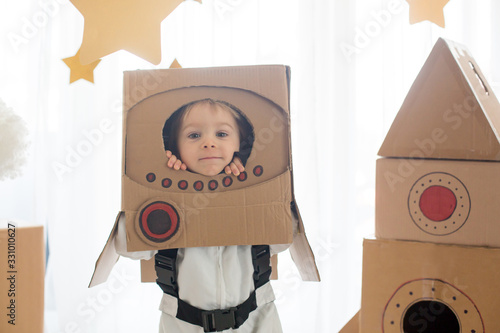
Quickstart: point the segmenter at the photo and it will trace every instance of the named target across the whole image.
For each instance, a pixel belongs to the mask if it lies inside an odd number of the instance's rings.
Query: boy
[[[160,307],[162,312],[159,333],[196,333],[218,331],[244,333],[281,333],[282,329],[274,302],[275,297],[268,279],[258,282],[254,279],[255,263],[254,246],[231,246],[184,248],[176,251],[174,284],[176,291],[172,293],[164,292]],[[207,99],[187,104],[175,112],[167,121],[163,130],[164,143],[167,157],[167,166],[176,170],[185,170],[208,176],[214,176],[222,172],[238,175],[244,171],[244,165],[250,153],[253,140],[253,131],[251,125],[241,112],[234,107],[224,102]],[[119,226],[116,247],[119,254],[135,258],[147,259],[153,256],[157,251],[126,253],[124,244],[125,234],[124,226]],[[285,250],[289,245],[275,245],[270,248],[273,253]],[[185,315],[186,308],[195,310]],[[195,318],[201,314],[202,324]]]
[[[178,110],[167,121],[163,131],[164,143],[168,161],[167,166],[176,170],[187,170],[207,176],[214,176],[224,170],[227,175],[232,173],[237,176],[244,171],[244,163],[248,157],[253,141],[253,131],[251,125],[241,112],[233,106],[225,102],[207,99],[189,103]],[[244,161],[234,155],[239,154],[241,150]]]

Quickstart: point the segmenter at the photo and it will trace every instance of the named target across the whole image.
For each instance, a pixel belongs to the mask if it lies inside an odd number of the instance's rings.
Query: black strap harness
[[[257,308],[256,290],[263,285],[268,282],[272,271],[270,264],[270,250],[268,245],[253,245],[251,249],[254,271],[253,275],[254,285],[254,290],[248,298],[238,306],[227,309],[207,310],[200,309],[191,305],[179,298],[178,291],[176,262],[178,249],[174,249],[160,250],[155,256],[155,268],[157,275],[157,283],[165,293],[177,298],[178,302],[177,318],[186,322],[203,327],[204,332],[219,332],[231,328],[235,329],[239,327],[247,320],[250,313]]]

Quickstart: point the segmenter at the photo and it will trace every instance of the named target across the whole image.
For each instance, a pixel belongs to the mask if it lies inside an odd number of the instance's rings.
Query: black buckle
[[[270,265],[270,249],[268,245],[261,245],[255,246],[255,244],[252,248],[252,256],[254,264],[254,272],[253,276],[255,284],[256,289],[264,284],[268,281],[271,274],[272,269]],[[263,279],[260,278],[263,277]]]
[[[155,268],[157,276],[157,282],[164,292],[176,297],[177,297],[178,293],[176,265],[176,257],[171,257],[167,256],[157,253],[155,256]]]
[[[235,315],[237,308],[233,307],[225,310],[202,311],[202,320],[204,332],[218,332],[226,330],[230,328],[237,328],[236,321],[236,315]]]

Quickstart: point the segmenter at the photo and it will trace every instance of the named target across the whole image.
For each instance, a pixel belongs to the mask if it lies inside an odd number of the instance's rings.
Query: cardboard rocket
[[[496,193],[500,180],[500,105],[479,67],[465,47],[451,41],[439,39],[413,84],[380,149],[376,175],[376,239],[365,239],[364,248],[361,311],[341,332],[373,333],[378,332],[424,333],[439,332],[463,332],[472,333],[500,331],[500,323],[496,311],[500,306],[497,294],[498,265],[500,257],[500,225],[496,219],[500,212]]]
[[[181,69],[170,69],[124,72],[123,162],[122,167],[122,206],[109,239],[97,263],[91,286],[105,281],[114,263],[118,258],[113,243],[118,222],[124,218],[126,224],[127,248],[128,252],[174,248],[216,246],[271,244],[291,244],[290,251],[304,280],[320,280],[293,192],[293,175],[291,161],[289,96],[290,69],[285,66],[258,66]],[[170,116],[183,105],[207,98],[223,101],[235,106],[242,112],[253,128],[252,148],[243,173],[238,176],[222,174],[210,177],[167,167],[163,137],[163,131]],[[152,263],[143,262],[143,281],[155,281]],[[294,224],[298,220],[298,231],[294,234]]]

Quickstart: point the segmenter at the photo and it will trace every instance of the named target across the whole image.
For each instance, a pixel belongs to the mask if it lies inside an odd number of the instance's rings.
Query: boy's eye
[[[228,136],[228,133],[223,132],[219,132],[215,135],[217,135],[217,137],[224,137]]]
[[[193,139],[199,138],[200,136],[200,134],[198,133],[192,133],[188,135],[188,138]]]

